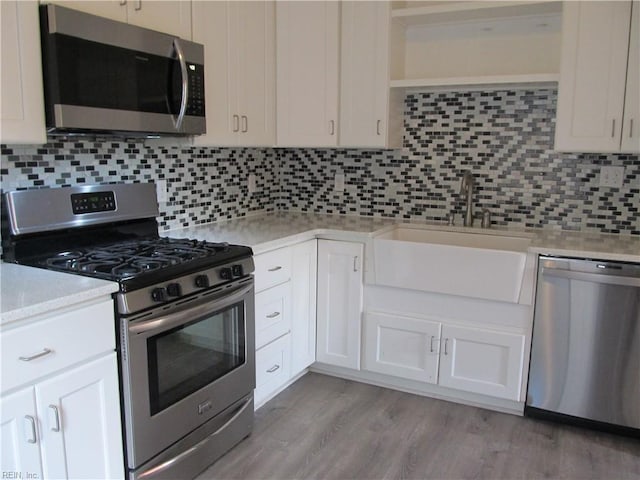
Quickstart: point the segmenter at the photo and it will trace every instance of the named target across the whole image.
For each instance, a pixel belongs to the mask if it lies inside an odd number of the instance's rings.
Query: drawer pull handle
[[[266,369],[267,373],[272,373],[276,371],[280,368],[280,365],[276,364],[267,370]]]
[[[278,317],[280,314],[280,312],[277,312],[277,311],[267,315],[265,316],[270,319]]]
[[[274,272],[282,269],[282,266],[277,266],[273,267],[267,270],[270,272]]]
[[[434,353],[433,344],[433,342],[435,338],[435,336],[431,336],[430,341],[430,353]]]
[[[446,340],[445,338],[444,351],[444,355],[448,355],[448,348],[447,350],[448,344],[448,339],[449,341],[448,337]]]
[[[25,420],[27,420],[30,424],[30,428],[31,438],[27,438],[27,442],[33,444],[35,444],[37,441],[36,425],[34,417],[29,415],[25,415]]]
[[[50,429],[54,432],[60,432],[60,416],[59,411],[56,405],[51,404],[49,407],[53,412],[54,416],[55,426]]]
[[[27,362],[43,357],[52,353],[54,351],[48,348],[44,348],[42,352],[33,355],[28,357],[22,357],[24,356],[19,357],[19,360],[26,362]]]

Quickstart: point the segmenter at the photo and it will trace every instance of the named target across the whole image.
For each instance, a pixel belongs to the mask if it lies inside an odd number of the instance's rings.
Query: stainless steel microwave
[[[204,84],[204,49],[202,45],[159,32],[49,4],[40,7],[40,14],[46,125],[49,134],[123,135],[137,137],[174,136],[198,135],[206,132]]]

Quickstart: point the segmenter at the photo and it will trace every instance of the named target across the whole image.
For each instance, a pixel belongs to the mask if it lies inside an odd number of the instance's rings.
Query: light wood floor
[[[640,479],[640,440],[480,409],[427,398],[317,374],[308,374],[256,412],[254,433],[199,476],[197,480],[220,479],[378,479],[396,478],[421,479],[522,479],[547,478],[582,479]]]

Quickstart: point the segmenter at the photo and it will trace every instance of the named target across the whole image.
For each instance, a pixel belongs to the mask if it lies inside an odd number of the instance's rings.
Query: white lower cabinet
[[[42,466],[40,458],[40,449],[38,421],[38,415],[36,409],[34,388],[30,387],[3,397],[0,401],[1,455],[0,459],[2,472],[10,472],[15,474],[15,478],[42,478]]]
[[[364,366],[366,370],[418,381],[437,384],[438,376],[439,354],[439,344],[441,323],[375,312],[366,314],[365,321],[365,331]]]
[[[517,401],[520,397],[525,346],[525,335],[448,324],[421,318],[416,318],[388,313],[368,312],[365,317],[365,342],[364,369],[406,379],[425,382],[464,391]]]
[[[256,387],[254,395],[254,401],[256,406],[260,406],[277,392],[289,381],[291,374],[290,362],[291,346],[291,335],[288,334],[259,349],[256,353]]]
[[[2,472],[21,472],[21,478],[93,478],[123,478],[123,461],[116,356],[115,352],[108,355],[2,398]]]
[[[256,387],[254,398],[256,407],[259,407],[284,388],[299,374],[315,361],[316,323],[315,305],[316,296],[317,243],[315,239],[260,254],[254,257],[255,264],[256,306],[255,310],[256,326]]]
[[[1,326],[2,375],[0,379],[2,394],[0,400],[2,445],[0,471],[15,478],[77,479],[82,478],[101,479],[124,478],[124,464],[117,360],[115,350],[115,332],[112,300],[108,298],[78,307],[60,310],[24,320],[25,324]]]
[[[316,361],[316,303],[317,281],[317,240],[313,239],[293,246],[292,297],[292,354],[291,359],[292,375],[297,375]]]
[[[525,337],[524,335],[451,325],[443,325],[441,347],[439,384],[446,387],[507,399],[519,400],[522,380]]]
[[[318,240],[318,283],[317,318],[317,362],[358,370],[360,366],[361,326],[363,306],[363,281],[362,264],[364,247],[361,243],[327,240]]]
[[[288,281],[284,283],[260,292],[256,293],[255,298],[256,349],[258,349],[279,337],[288,334],[291,330],[291,282]]]

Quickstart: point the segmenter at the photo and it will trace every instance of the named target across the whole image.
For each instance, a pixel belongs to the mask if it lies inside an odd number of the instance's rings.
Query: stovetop
[[[120,290],[124,292],[172,279],[187,273],[195,272],[251,256],[252,252],[249,247],[193,240],[161,237],[128,240],[102,245],[66,249],[56,252],[20,260],[22,264],[44,268],[51,270],[78,274],[118,282],[120,286]]]
[[[186,239],[158,238],[152,239],[135,240],[91,248],[59,252],[53,256],[37,260],[40,264],[52,270],[67,271],[82,273],[114,281],[122,280],[175,265],[183,264],[201,258],[210,257],[212,263],[216,262],[215,256],[223,256],[237,247],[232,247],[225,243],[211,243]]]

